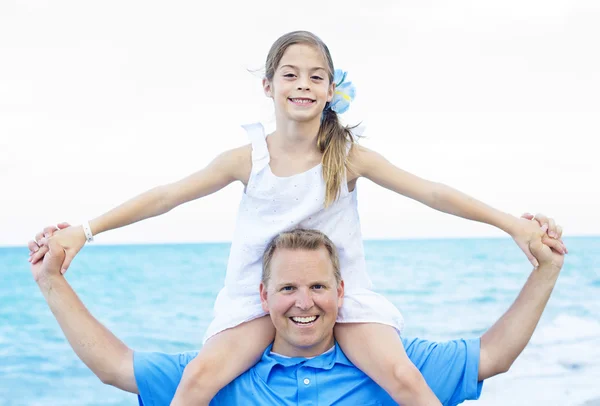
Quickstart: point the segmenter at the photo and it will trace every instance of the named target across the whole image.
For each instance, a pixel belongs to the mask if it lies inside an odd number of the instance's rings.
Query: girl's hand
[[[48,240],[52,239],[56,246],[60,246],[65,251],[65,258],[61,269],[61,273],[65,273],[74,257],[80,250],[86,242],[86,238],[82,226],[71,227],[69,223],[61,223],[56,226],[45,227],[43,231],[37,234],[34,241],[30,242],[29,246],[30,252],[30,257],[29,261],[33,264],[37,263],[48,251]]]
[[[541,214],[532,215],[528,213],[524,213],[521,218],[517,220],[511,236],[527,257],[534,267],[540,265],[530,250],[530,244],[540,241],[547,246],[562,254],[569,253],[561,239],[562,233],[562,227],[556,224],[554,220]]]

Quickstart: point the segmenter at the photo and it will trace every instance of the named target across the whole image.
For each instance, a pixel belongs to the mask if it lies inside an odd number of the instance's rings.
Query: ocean
[[[177,352],[197,349],[211,317],[212,304],[224,280],[230,244],[215,244],[86,246],[75,259],[66,276],[91,313],[134,350]],[[529,263],[511,239],[465,239],[365,241],[368,268],[376,289],[401,309],[406,321],[405,335],[437,340],[477,337],[490,327],[516,297],[531,270]],[[554,292],[531,342],[509,372],[485,382],[479,405],[600,405],[600,237],[576,237],[564,239],[570,251]],[[25,247],[0,248],[0,405],[137,405],[136,396],[102,384],[73,353],[31,276]]]

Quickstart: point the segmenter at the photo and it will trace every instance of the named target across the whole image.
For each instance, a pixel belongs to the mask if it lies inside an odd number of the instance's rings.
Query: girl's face
[[[314,46],[302,44],[295,44],[288,47],[284,53],[274,74],[272,81],[263,80],[263,85],[266,96],[274,99],[275,112],[277,117],[299,122],[303,122],[315,120],[320,120],[326,103],[330,101],[334,94],[334,84],[329,82],[328,66],[321,52]]]

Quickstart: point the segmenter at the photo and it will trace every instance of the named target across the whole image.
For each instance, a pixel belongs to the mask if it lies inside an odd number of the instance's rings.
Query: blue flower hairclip
[[[328,107],[329,108],[339,114],[341,114],[347,111],[356,94],[356,89],[352,82],[346,80],[347,72],[339,69],[336,69],[334,73],[334,82],[336,86],[334,95]]]

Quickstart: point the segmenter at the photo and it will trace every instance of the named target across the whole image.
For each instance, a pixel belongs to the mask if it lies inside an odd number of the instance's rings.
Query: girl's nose
[[[298,89],[299,90],[310,90],[309,83],[308,79],[306,77],[302,76],[300,76],[297,81]]]

